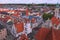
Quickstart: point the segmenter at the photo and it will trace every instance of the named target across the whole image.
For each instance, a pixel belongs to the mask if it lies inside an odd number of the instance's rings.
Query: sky
[[[0,4],[29,4],[33,3],[38,4],[44,3],[53,4],[59,3],[60,5],[60,0],[0,0]]]

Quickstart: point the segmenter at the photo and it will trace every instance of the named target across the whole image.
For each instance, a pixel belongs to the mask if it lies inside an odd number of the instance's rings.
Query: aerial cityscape
[[[37,4],[31,3],[33,4],[0,4],[0,40],[60,40],[60,4],[56,3],[58,4]]]

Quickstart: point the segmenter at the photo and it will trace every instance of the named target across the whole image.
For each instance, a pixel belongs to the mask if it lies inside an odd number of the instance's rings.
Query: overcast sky
[[[0,4],[4,3],[2,4],[13,3],[17,4],[15,3],[19,4],[23,3],[27,4],[32,3],[38,4],[43,3],[49,3],[53,4],[60,3],[60,0],[0,0]]]

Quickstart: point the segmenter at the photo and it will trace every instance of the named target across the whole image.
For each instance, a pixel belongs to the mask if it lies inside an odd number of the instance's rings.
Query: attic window
[[[4,29],[4,26],[0,24],[0,30]]]
[[[11,21],[10,21],[6,24],[11,25],[14,23]]]
[[[22,15],[25,16],[26,14],[26,12],[22,12]]]

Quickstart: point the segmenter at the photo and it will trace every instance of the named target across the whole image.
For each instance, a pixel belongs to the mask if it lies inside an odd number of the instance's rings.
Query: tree
[[[53,14],[49,13],[48,14],[44,13],[42,17],[43,17],[44,20],[47,20],[49,18],[50,20],[53,16]]]

